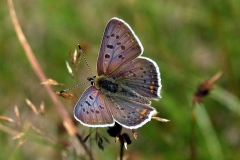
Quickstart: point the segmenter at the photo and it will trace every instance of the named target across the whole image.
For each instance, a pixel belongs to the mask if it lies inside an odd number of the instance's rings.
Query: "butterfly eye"
[[[88,77],[87,79],[91,84],[92,86],[94,83],[94,79],[97,77],[95,76],[93,77]]]

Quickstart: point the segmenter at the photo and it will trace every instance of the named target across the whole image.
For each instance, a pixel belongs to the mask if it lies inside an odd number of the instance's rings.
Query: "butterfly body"
[[[149,98],[144,97],[131,89],[132,88],[127,87],[126,83],[124,80],[124,78],[118,78],[102,75],[97,77],[94,80],[94,85],[97,89],[103,93],[108,97],[116,97],[125,98],[141,103],[148,104],[152,103],[147,99]]]
[[[74,115],[77,120],[85,126],[94,127],[102,127],[113,126],[116,122],[125,127],[131,129],[135,129],[140,127],[151,120],[152,115],[156,114],[156,109],[150,106],[151,100],[160,98],[160,92],[161,86],[159,69],[156,63],[152,60],[148,58],[139,56],[142,54],[143,50],[141,43],[128,24],[122,20],[117,18],[112,18],[107,25],[103,37],[98,58],[97,67],[98,75],[87,79],[91,82],[92,86],[88,87],[83,94],[76,105],[74,111]]]

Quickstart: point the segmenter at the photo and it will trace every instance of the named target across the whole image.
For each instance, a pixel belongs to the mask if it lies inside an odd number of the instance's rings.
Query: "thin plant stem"
[[[190,135],[191,133],[190,138],[190,160],[195,160],[196,158],[196,148],[195,144],[196,130],[195,132],[196,128],[196,109],[194,103],[192,103],[191,112],[191,126],[190,131],[191,129],[190,133],[191,131]]]
[[[124,150],[124,142],[121,142],[120,140],[120,160],[123,160]]]

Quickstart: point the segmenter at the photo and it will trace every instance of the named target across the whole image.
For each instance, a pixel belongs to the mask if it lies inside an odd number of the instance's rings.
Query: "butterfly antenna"
[[[86,63],[89,70],[93,78],[93,74],[91,69],[88,63],[86,58],[80,45],[79,43],[78,46],[78,47],[84,58],[85,62]]]
[[[77,84],[77,85],[67,89],[60,91],[60,94],[68,91],[76,88],[89,82],[83,82],[85,83]]]

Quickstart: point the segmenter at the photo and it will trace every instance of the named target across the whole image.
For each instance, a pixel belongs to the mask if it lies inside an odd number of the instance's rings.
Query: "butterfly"
[[[143,47],[140,41],[131,28],[125,21],[114,17],[108,23],[105,29],[97,61],[97,70],[98,76],[88,78],[92,85],[86,89],[75,106],[74,111],[74,117],[82,124],[89,127],[108,127],[112,126],[117,122],[122,126],[129,129],[136,129],[142,126],[152,119],[150,118],[157,113],[155,108],[150,106],[152,100],[156,100],[162,97],[160,95],[161,84],[159,68],[156,62],[148,58],[140,56],[143,52]]]

